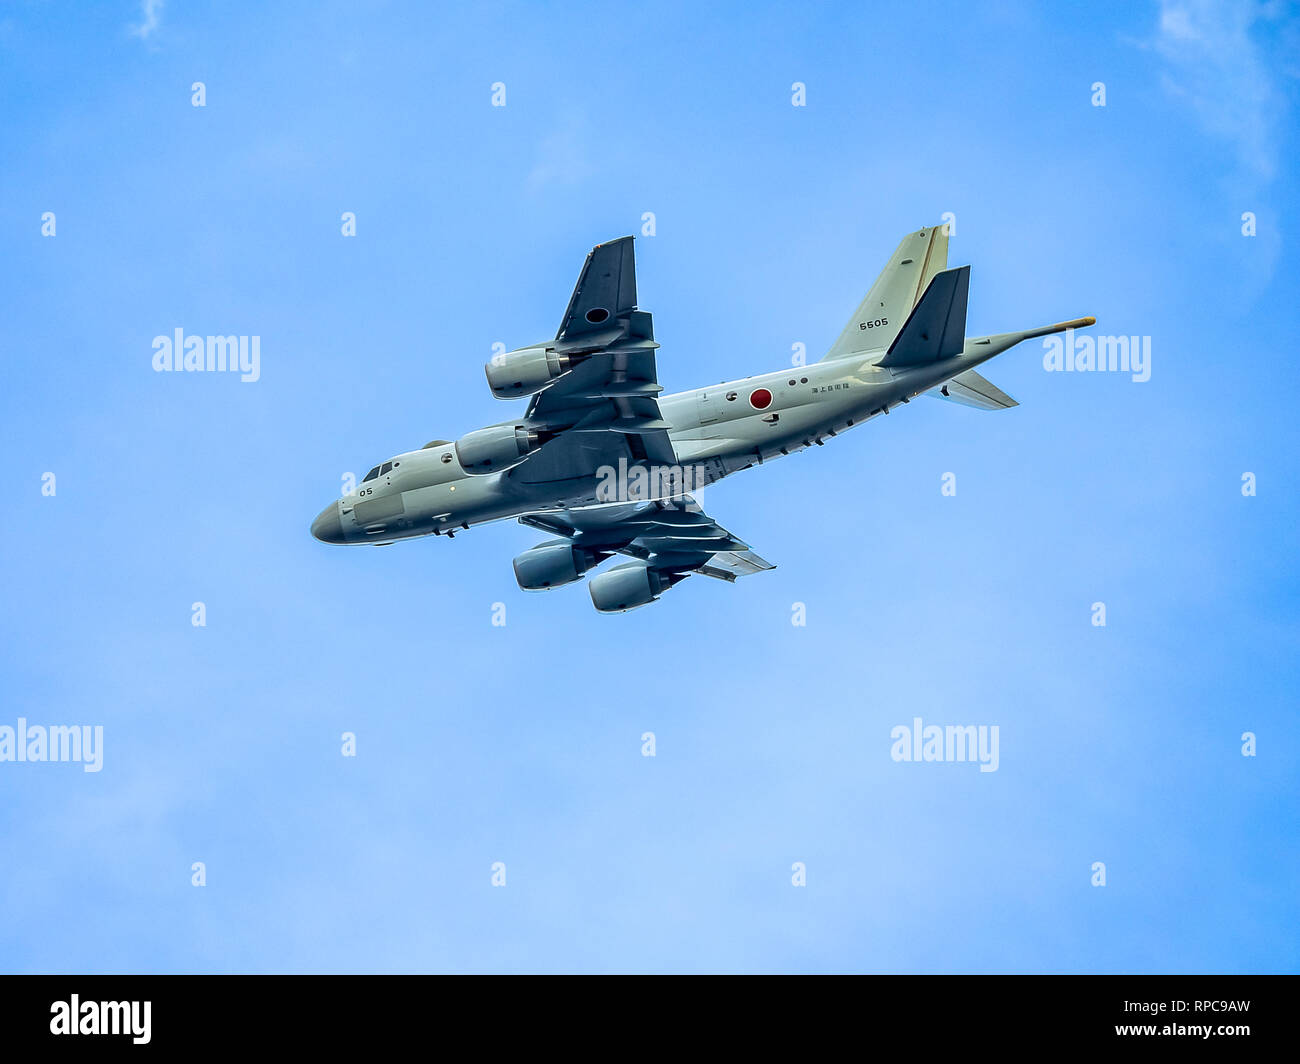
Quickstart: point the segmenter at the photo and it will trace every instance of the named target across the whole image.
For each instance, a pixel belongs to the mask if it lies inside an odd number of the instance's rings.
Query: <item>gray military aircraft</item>
[[[631,559],[589,579],[592,602],[600,612],[622,612],[647,604],[693,573],[728,581],[774,567],[702,511],[691,493],[729,475],[830,439],[924,393],[990,411],[1017,403],[975,371],[981,363],[1025,340],[1096,323],[1092,316],[1028,330],[967,339],[965,332],[970,266],[947,269],[947,230],[941,225],[907,234],[829,352],[819,363],[664,396],[658,381],[651,314],[638,309],[632,236],[597,245],[587,256],[556,337],[494,357],[485,367],[489,388],[498,399],[531,398],[524,413],[449,441],[439,439],[373,467],[354,491],[325,507],[310,528],[316,539],[333,544],[384,544],[433,534],[450,536],[475,525],[510,517],[556,537],[513,559],[520,588],[539,591],[571,583],[617,552]]]

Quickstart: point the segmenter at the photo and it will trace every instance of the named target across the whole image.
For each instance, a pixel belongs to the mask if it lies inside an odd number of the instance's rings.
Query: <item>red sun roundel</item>
[[[764,409],[770,405],[773,397],[771,392],[764,388],[759,388],[751,393],[749,399],[752,406],[756,409]]]

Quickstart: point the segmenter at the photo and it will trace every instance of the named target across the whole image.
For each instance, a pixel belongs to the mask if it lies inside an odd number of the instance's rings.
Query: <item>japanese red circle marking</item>
[[[766,408],[771,404],[773,396],[769,390],[764,388],[758,388],[750,394],[749,401],[754,408],[761,410]]]

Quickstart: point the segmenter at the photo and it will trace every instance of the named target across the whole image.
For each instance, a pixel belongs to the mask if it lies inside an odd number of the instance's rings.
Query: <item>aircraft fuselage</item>
[[[694,490],[745,469],[824,442],[976,366],[1028,336],[1020,333],[967,340],[963,354],[937,365],[900,368],[877,367],[882,350],[863,358],[822,362],[658,397],[659,407],[680,466],[691,471],[687,487]],[[608,475],[532,481],[513,475],[532,455],[510,470],[471,475],[460,465],[454,444],[442,443],[394,456],[383,473],[325,508],[312,525],[313,536],[326,542],[384,544],[422,536],[448,534],[490,521],[582,507],[627,505],[629,497],[608,497]]]

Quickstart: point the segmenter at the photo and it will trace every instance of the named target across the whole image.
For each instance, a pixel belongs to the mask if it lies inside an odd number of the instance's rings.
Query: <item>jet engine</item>
[[[556,540],[542,544],[522,553],[514,559],[513,566],[519,586],[525,590],[542,590],[565,585],[578,579],[594,565],[608,555],[579,547],[566,540]]]
[[[518,464],[531,452],[537,449],[542,443],[538,434],[521,425],[499,425],[476,430],[461,437],[454,445],[458,461],[466,473],[473,475],[483,475],[498,472]]]
[[[673,574],[660,570],[653,570],[639,562],[629,562],[615,567],[592,578],[588,583],[589,589],[594,606],[599,612],[625,612],[653,601],[664,591],[684,578],[684,574]]]
[[[553,347],[537,346],[515,350],[494,358],[484,366],[490,390],[499,399],[519,398],[533,394],[573,367],[573,362],[569,356],[557,354]]]

